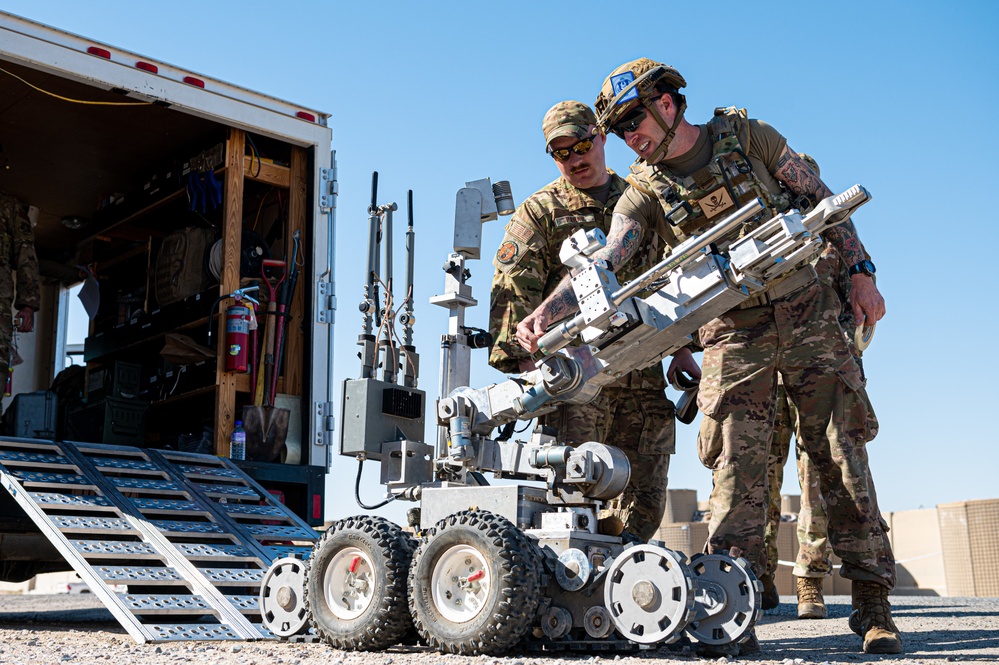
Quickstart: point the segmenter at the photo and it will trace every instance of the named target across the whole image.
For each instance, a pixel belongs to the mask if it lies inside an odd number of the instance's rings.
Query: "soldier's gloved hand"
[[[548,316],[541,307],[530,314],[517,325],[516,336],[517,340],[524,349],[533,354],[538,350],[538,340],[544,335],[547,330],[548,324]]]
[[[34,310],[30,307],[22,307],[19,311],[17,316],[20,317],[20,324],[17,328],[18,332],[27,333],[33,332],[34,324]]]
[[[851,286],[850,299],[856,325],[865,324],[871,327],[886,314],[886,307],[884,299],[870,275],[859,273],[851,277]]]
[[[702,373],[700,368],[689,349],[684,347],[674,353],[667,371],[667,379],[673,384],[677,383],[675,377],[677,372],[681,371],[695,379],[700,380]]]

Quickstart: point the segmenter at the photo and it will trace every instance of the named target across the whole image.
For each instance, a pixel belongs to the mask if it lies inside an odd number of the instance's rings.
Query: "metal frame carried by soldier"
[[[867,439],[867,409],[858,391],[862,384],[861,372],[845,341],[838,319],[841,305],[836,294],[817,279],[814,269],[808,264],[792,271],[761,293],[700,328],[697,336],[705,354],[697,404],[703,416],[698,442],[698,457],[713,472],[708,552],[739,549],[760,576],[767,569],[764,539],[767,505],[767,460],[773,426],[778,372],[798,408],[801,442],[821,475],[821,490],[830,507],[829,528],[831,545],[843,561],[841,575],[851,581],[865,653],[900,653],[901,637],[891,617],[888,593],[895,585],[895,564],[882,527],[863,442]],[[595,105],[601,130],[619,136],[639,156],[627,180],[631,186],[616,204],[606,246],[591,256],[615,266],[624,265],[652,231],[670,248],[699,233],[726,214],[759,197],[770,216],[795,208],[805,210],[832,193],[774,128],[733,107],[719,108],[707,123],[695,126],[685,119],[684,77],[674,68],[644,57],[618,67],[605,78]],[[871,277],[875,268],[865,255],[851,220],[822,233],[848,266],[852,281],[851,302],[856,321],[874,323],[885,314],[885,303]],[[567,279],[517,328],[523,346],[533,351],[546,328],[576,310],[576,302]],[[753,633],[722,655],[744,655],[760,648]]]
[[[542,122],[546,150],[561,175],[527,199],[511,217],[494,259],[495,270],[491,294],[490,330],[495,340],[490,353],[490,364],[504,372],[515,373],[535,368],[529,354],[521,347],[515,335],[518,325],[568,273],[558,258],[561,243],[579,228],[609,230],[612,210],[627,186],[625,180],[606,168],[604,150],[606,137],[598,132],[595,113],[579,101],[563,101],[549,109]],[[675,446],[674,407],[665,394],[665,382],[661,364],[620,378],[586,405],[563,405],[541,420],[544,425],[555,428],[559,440],[572,446],[595,440],[622,448],[631,463],[632,479],[623,495],[611,502],[601,515],[600,531],[616,535],[624,531],[645,541],[653,537],[665,512],[668,466]],[[658,246],[650,242],[622,273],[637,275],[646,261],[658,253]],[[681,354],[686,368],[699,371],[688,350]]]

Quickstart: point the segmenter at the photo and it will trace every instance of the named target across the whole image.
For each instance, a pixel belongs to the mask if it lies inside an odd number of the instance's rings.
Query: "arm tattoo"
[[[643,237],[643,229],[637,221],[616,212],[613,217],[610,231],[607,235],[607,245],[592,255],[593,259],[604,259],[616,270],[625,265],[636,253]],[[550,325],[578,311],[578,303],[570,283],[570,278],[567,274],[541,305],[548,316]]]
[[[777,169],[773,175],[787,186],[795,194],[808,196],[814,203],[833,194],[833,193],[790,146],[785,146],[778,162]],[[849,220],[822,232],[823,237],[834,246],[847,266],[852,266],[866,258],[853,223]]]
[[[867,259],[851,219],[843,223],[822,232],[823,237],[835,247],[846,266],[852,266]]]
[[[607,236],[607,243],[604,248],[594,253],[593,258],[602,259],[609,262],[615,271],[619,270],[630,261],[637,251],[644,235],[642,227],[638,222],[620,213],[614,213],[610,230]]]
[[[808,196],[817,201],[832,194],[831,190],[814,173],[795,151],[786,145],[779,159],[776,171],[772,174],[795,194]]]
[[[545,305],[550,324],[558,321],[575,311],[578,307],[575,295],[571,287],[567,281],[563,281],[550,296]]]

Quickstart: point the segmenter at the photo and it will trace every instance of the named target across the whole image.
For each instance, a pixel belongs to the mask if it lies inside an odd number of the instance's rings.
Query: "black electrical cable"
[[[524,426],[524,427],[518,430],[514,430],[514,433],[521,433],[527,430],[534,421],[534,419],[531,420],[527,421],[526,422]]]
[[[253,175],[253,177],[258,177],[262,168],[262,162],[260,153],[257,149],[253,140],[248,132],[245,136],[251,148],[252,156],[256,156],[257,160],[257,171]],[[251,166],[252,164],[252,157],[251,159]]]
[[[374,510],[382,507],[395,500],[396,496],[391,496],[383,502],[373,505],[367,505],[362,502],[360,496],[360,484],[363,466],[363,459],[359,459],[358,470],[355,485],[355,499],[357,504],[362,508],[366,510]]]
[[[511,421],[504,424],[500,429],[500,431],[495,440],[498,441],[507,441],[512,437],[516,423],[516,421]]]

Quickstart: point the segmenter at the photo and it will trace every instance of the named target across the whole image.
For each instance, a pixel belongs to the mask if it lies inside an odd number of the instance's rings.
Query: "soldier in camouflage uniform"
[[[5,385],[8,374],[14,325],[12,306],[18,310],[17,316],[21,319],[17,331],[24,333],[33,332],[34,314],[40,306],[38,266],[31,223],[18,200],[0,191],[0,379]],[[14,276],[16,272],[16,287]]]
[[[704,416],[698,442],[699,458],[713,473],[708,551],[739,548],[759,576],[766,572],[767,462],[774,421],[778,372],[799,411],[799,436],[818,471],[829,510],[830,538],[834,551],[843,559],[842,575],[852,581],[864,636],[863,650],[870,653],[899,653],[902,640],[891,618],[888,594],[895,584],[895,566],[882,529],[864,448],[869,436],[860,369],[845,342],[838,320],[840,298],[819,280],[810,264],[790,272],[763,292],[703,326],[698,335],[705,354],[697,404]],[[593,256],[618,266],[631,257],[650,227],[672,248],[757,197],[773,215],[799,205],[794,196],[811,205],[832,193],[776,130],[735,108],[720,108],[705,126],[685,122],[684,78],[671,67],[643,58],[623,65],[607,76],[596,104],[602,127],[620,136],[639,157],[628,180],[631,186],[616,205],[606,246]],[[871,279],[853,224],[849,220],[822,233],[851,267],[851,305],[856,316],[873,324],[885,314],[884,301]],[[575,310],[571,288],[566,281],[522,325],[529,350],[537,341],[539,331]],[[759,646],[752,634],[736,652],[750,653]]]
[[[821,590],[821,580],[833,572],[828,545],[827,510],[820,491],[818,471],[796,437],[797,473],[801,490],[801,503],[797,528],[799,549],[793,573],[796,578],[798,601],[798,617],[811,619],[826,618],[827,612]],[[779,381],[775,425],[768,464],[769,509],[765,540],[769,565],[763,579],[764,589],[763,608],[775,608],[779,603],[774,581],[778,563],[777,540],[780,518],[780,491],[783,479],[783,470],[789,454],[791,436],[795,432],[798,414],[794,404],[788,400],[783,385]],[[839,295],[842,305],[839,320],[845,334],[845,340],[862,371],[862,351],[855,346],[852,334],[856,325],[850,302],[851,279],[847,269],[834,248],[829,247],[813,262],[818,276]],[[860,391],[867,407],[867,429],[871,440],[877,435],[878,423],[864,386]],[[799,154],[815,174],[819,176],[819,166],[809,155]]]
[[[545,115],[542,126],[548,151],[563,175],[525,200],[509,221],[493,262],[495,267],[490,304],[490,330],[494,338],[489,363],[507,374],[534,369],[533,361],[515,338],[518,323],[542,301],[568,272],[557,258],[562,242],[578,229],[609,228],[612,209],[627,186],[623,179],[606,169],[603,149],[606,137],[595,132],[597,119],[591,109],[578,101],[558,103]],[[622,529],[646,541],[654,536],[664,515],[669,461],[674,449],[674,408],[664,393],[665,381],[661,365],[634,372],[605,388],[587,405],[562,405],[543,422],[558,429],[558,440],[574,446],[592,440],[621,448],[630,460],[632,471],[631,481],[623,495],[614,500],[601,515],[602,528],[612,533]],[[660,250],[650,239],[642,260],[625,267],[623,275],[637,275],[641,264]]]

